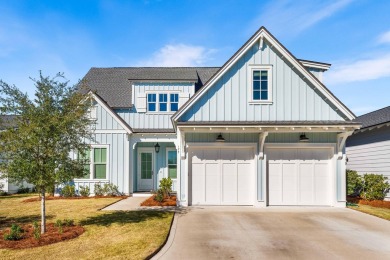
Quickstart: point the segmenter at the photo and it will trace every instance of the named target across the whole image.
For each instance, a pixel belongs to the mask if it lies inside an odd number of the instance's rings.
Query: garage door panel
[[[222,166],[222,203],[226,204],[227,203],[237,203],[237,194],[238,190],[237,183],[238,183],[237,176],[237,165],[234,163],[223,163]]]
[[[271,160],[269,163],[269,201],[270,205],[280,205],[282,202],[282,165],[279,163],[273,163]]]
[[[315,184],[314,182],[315,190],[314,188],[315,196],[315,200],[316,204],[321,205],[325,205],[329,203],[329,198],[330,182],[328,176],[329,169],[329,165],[324,163],[320,164],[316,164],[314,173],[315,175]]]
[[[296,205],[297,201],[297,181],[296,164],[294,163],[286,163],[282,165],[282,196],[283,202],[287,205]]]
[[[205,165],[203,164],[199,164],[193,163],[192,166],[192,201],[194,205],[199,204],[205,202]]]
[[[246,163],[238,163],[237,167],[238,169],[238,194],[238,203],[242,205],[249,205],[253,203],[252,201],[253,187],[252,175],[253,169],[252,164]]]
[[[253,149],[249,149],[215,148],[202,150],[191,150],[192,160],[190,159],[192,184],[191,185],[191,205],[253,205],[253,188],[250,187],[254,185],[253,176],[254,178],[254,153]],[[200,167],[201,164],[204,168]]]
[[[268,175],[269,197],[269,205],[330,205],[331,179],[330,159],[332,158],[332,150],[329,148],[274,148],[272,149],[267,149],[266,152],[268,159]]]
[[[206,191],[205,198],[205,203],[208,204],[219,204],[220,202],[220,179],[219,168],[219,164],[215,163],[206,163],[205,165],[206,169],[205,176],[205,187]]]
[[[300,204],[309,205],[313,203],[314,201],[314,172],[314,164],[312,163],[300,163],[299,166],[299,188],[298,186],[299,200]]]

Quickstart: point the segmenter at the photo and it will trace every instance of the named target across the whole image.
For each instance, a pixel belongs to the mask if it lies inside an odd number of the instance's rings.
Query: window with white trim
[[[177,151],[173,149],[167,149],[167,161],[168,177],[172,179],[177,179]]]
[[[147,96],[147,106],[148,112],[175,112],[178,110],[179,104],[179,93],[173,93],[166,92],[162,93],[148,93]]]
[[[79,159],[83,161],[85,174],[81,179],[108,179],[108,146],[97,146],[90,149],[84,152],[86,153],[82,156],[81,152],[78,156]]]
[[[251,66],[249,71],[248,80],[251,87],[250,96],[249,100],[253,103],[268,103],[272,102],[272,67],[268,65],[261,65],[257,66]]]

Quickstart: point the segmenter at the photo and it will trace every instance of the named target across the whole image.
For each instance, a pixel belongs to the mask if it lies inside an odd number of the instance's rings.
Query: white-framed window
[[[267,104],[272,103],[272,65],[249,65],[248,74],[248,86],[250,86],[249,97],[249,103],[263,103]]]
[[[108,179],[109,167],[109,145],[92,145],[90,149],[85,152],[85,157],[80,154],[77,156],[85,162],[84,166],[85,174],[81,179],[93,179],[104,180]]]
[[[164,112],[162,113],[171,112],[175,112],[178,110],[179,106],[179,93],[165,92],[149,92],[151,93],[147,93],[147,112]]]
[[[166,154],[167,172],[167,177],[169,177],[172,179],[177,179],[177,152],[175,148],[167,148],[166,150]]]

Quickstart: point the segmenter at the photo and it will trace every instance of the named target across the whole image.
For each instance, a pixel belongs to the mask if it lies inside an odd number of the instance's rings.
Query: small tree
[[[91,105],[78,90],[79,84],[75,86],[68,86],[68,82],[64,79],[63,74],[57,74],[54,78],[44,77],[41,72],[39,79],[32,79],[36,88],[34,98],[30,99],[28,95],[17,88],[0,81],[0,115],[16,115],[14,127],[10,127],[0,133],[1,146],[0,153],[5,159],[0,164],[0,172],[4,172],[4,177],[19,184],[25,181],[34,185],[41,195],[41,233],[45,233],[46,218],[45,213],[45,193],[56,185],[67,182],[84,175],[83,161],[73,160],[70,156],[73,151],[85,155],[89,145],[85,142],[91,139],[90,126],[91,122],[88,116],[88,111]]]

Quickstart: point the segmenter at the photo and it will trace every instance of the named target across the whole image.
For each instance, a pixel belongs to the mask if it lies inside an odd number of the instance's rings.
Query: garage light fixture
[[[225,142],[225,139],[221,136],[223,135],[219,134],[216,139],[216,142]]]
[[[155,152],[158,153],[159,153],[160,147],[160,146],[157,142],[154,147],[155,148]]]
[[[300,137],[299,141],[302,142],[308,142],[309,140],[308,136],[307,138],[304,132],[303,134],[300,135]]]

